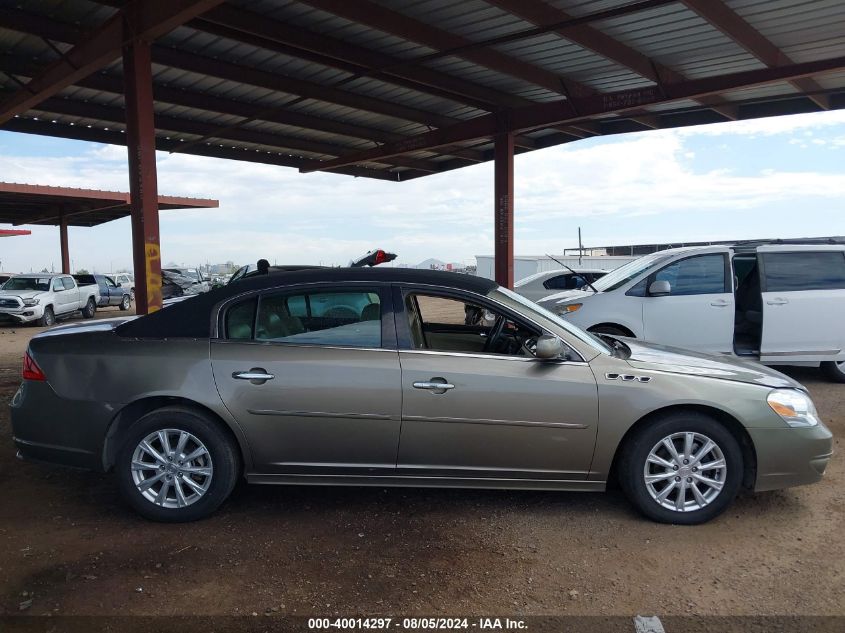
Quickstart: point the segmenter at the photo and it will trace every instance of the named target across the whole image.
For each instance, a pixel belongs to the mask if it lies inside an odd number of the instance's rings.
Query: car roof
[[[23,273],[21,274],[14,274],[13,277],[34,278],[42,278],[47,277],[49,278],[69,275],[65,273]]]
[[[218,304],[230,298],[251,292],[303,284],[361,282],[415,284],[470,291],[485,295],[497,287],[496,283],[488,279],[459,273],[412,269],[376,267],[372,268],[318,268],[251,276],[170,306],[166,309],[126,322],[115,329],[120,336],[151,338],[177,337],[184,338],[209,338],[212,312]]]

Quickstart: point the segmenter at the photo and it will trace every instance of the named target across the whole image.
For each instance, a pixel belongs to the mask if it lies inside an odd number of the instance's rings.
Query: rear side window
[[[567,290],[580,288],[585,285],[585,281],[581,275],[563,274],[551,278],[545,281],[543,285],[546,289],[555,290]]]
[[[725,258],[723,254],[709,254],[686,258],[675,262],[665,267],[656,273],[652,281],[668,281],[671,286],[671,296],[681,296],[726,293]]]
[[[376,348],[382,346],[381,317],[381,304],[378,292],[363,290],[341,291],[278,293],[262,296],[256,310],[256,299],[251,299],[232,306],[226,313],[226,335],[228,339],[278,342],[311,345],[323,345],[368,348]]]
[[[841,251],[822,251],[818,252],[770,253],[763,254],[766,289],[769,292],[845,289],[845,254]]]

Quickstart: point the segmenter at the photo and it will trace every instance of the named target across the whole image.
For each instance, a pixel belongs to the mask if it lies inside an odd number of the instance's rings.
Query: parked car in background
[[[786,241],[741,243],[731,246],[713,246],[672,249],[650,254],[619,268],[593,283],[596,292],[589,288],[556,294],[541,300],[541,305],[588,331],[633,338],[707,352],[736,355],[774,365],[819,365],[830,379],[845,383],[845,241]]]
[[[570,270],[560,269],[539,272],[519,280],[514,285],[514,291],[531,300],[537,302],[550,295],[565,290],[576,290],[584,287],[607,274],[606,270],[594,268],[574,268]]]
[[[207,292],[210,288],[209,280],[197,269],[193,268],[168,268],[163,270],[180,275],[190,280],[197,285],[196,292]]]
[[[373,267],[396,260],[397,255],[386,251],[382,249],[374,249],[355,259],[350,262],[349,267],[352,268]],[[268,273],[280,273],[314,269],[324,269],[328,267],[317,265],[295,264],[288,265],[277,265],[269,266]],[[228,279],[227,284],[230,284],[246,278],[261,274],[256,264],[248,264],[240,268]]]
[[[129,291],[131,301],[134,302],[135,298],[135,287],[134,276],[132,273],[123,272],[119,273],[109,273],[105,274],[112,279],[123,288]]]
[[[0,287],[14,275],[5,273],[0,273]]]
[[[52,326],[57,319],[70,317],[81,313],[84,318],[93,318],[99,299],[99,292],[97,286],[78,287],[73,277],[65,274],[38,273],[15,275],[5,283],[0,291],[0,320],[19,323],[36,323],[41,326]]]
[[[763,491],[816,482],[822,477],[832,452],[832,438],[803,386],[773,369],[734,358],[717,358],[624,339],[600,340],[490,280],[468,275],[418,270],[332,268],[255,276],[146,316],[55,328],[32,338],[26,351],[22,385],[10,403],[14,442],[22,457],[100,470],[114,469],[123,497],[141,515],[159,521],[188,521],[205,517],[219,507],[242,477],[252,483],[289,484],[467,487],[599,491],[617,479],[633,505],[656,521],[693,525],[723,513],[741,488]],[[491,326],[465,323],[468,311],[494,314]]]
[[[194,278],[188,277],[178,272],[174,272],[174,269],[162,269],[162,300],[198,295],[201,291],[200,286]]]
[[[97,286],[99,293],[98,307],[117,306],[123,311],[128,310],[131,306],[131,301],[130,290],[119,285],[109,276],[98,274],[78,274],[73,276],[79,286],[82,287],[93,285]]]

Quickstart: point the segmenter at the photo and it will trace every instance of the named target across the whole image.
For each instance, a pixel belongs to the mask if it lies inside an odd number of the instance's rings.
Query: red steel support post
[[[59,226],[62,269],[62,273],[67,274],[71,274],[70,265],[68,235],[68,227],[67,220],[63,211],[60,216],[60,222]]]
[[[512,288],[514,283],[514,256],[513,251],[514,229],[514,133],[501,133],[495,136],[494,163],[494,195],[495,199],[494,254],[494,261],[495,281],[502,286]]]
[[[131,203],[131,217],[136,306],[137,314],[145,314],[161,309],[161,269],[155,141],[155,136],[150,47],[149,42],[134,40],[123,48],[123,61],[129,176]]]

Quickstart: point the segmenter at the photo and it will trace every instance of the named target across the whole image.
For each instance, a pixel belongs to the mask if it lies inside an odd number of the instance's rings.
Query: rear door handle
[[[260,368],[254,368],[249,371],[233,372],[232,377],[239,380],[247,380],[255,384],[262,384],[268,380],[273,380],[275,376]]]
[[[767,304],[770,305],[784,305],[789,303],[788,299],[780,298],[777,297],[770,300],[767,300]]]

